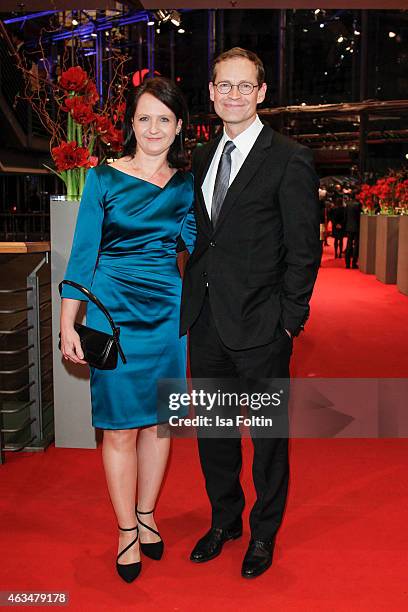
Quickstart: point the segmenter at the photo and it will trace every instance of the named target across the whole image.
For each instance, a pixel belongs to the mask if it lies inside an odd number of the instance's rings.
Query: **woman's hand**
[[[88,363],[83,359],[84,356],[80,341],[80,337],[73,326],[68,326],[63,329],[61,327],[61,351],[64,359],[72,361],[73,363],[82,364]]]
[[[84,355],[82,349],[79,336],[74,327],[74,323],[81,303],[79,300],[63,298],[61,308],[60,326],[61,336],[61,349],[64,359],[72,361],[73,363],[86,364],[87,362],[83,359]]]

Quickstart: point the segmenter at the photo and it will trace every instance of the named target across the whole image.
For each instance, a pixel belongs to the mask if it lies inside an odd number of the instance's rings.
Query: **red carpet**
[[[305,332],[295,342],[295,349],[292,371],[292,376],[343,377],[382,377],[386,378],[407,377],[408,367],[408,298],[399,292],[395,285],[385,285],[377,280],[374,275],[364,275],[359,270],[345,269],[345,259],[333,259],[333,247],[326,247],[311,304],[311,316],[307,324]]]
[[[117,531],[105,487],[100,451],[49,448],[45,454],[7,455],[7,465],[0,467],[0,533],[1,543],[0,590],[69,591],[71,610],[156,610],[194,611],[214,610],[353,611],[406,610],[408,606],[408,530],[408,457],[406,440],[295,440],[291,442],[291,485],[285,521],[278,537],[273,567],[256,581],[244,581],[240,576],[240,565],[248,541],[247,514],[253,499],[250,474],[251,441],[245,440],[244,485],[248,494],[244,538],[226,545],[221,557],[199,567],[188,561],[188,555],[198,536],[207,529],[209,515],[194,440],[175,440],[170,467],[156,515],[167,549],[161,563],[143,559],[143,573],[133,585],[123,584],[114,572]],[[342,269],[345,260],[335,261],[326,256],[320,273],[306,332],[296,340],[293,373],[297,376],[407,376],[406,357],[408,300],[393,286],[386,286],[358,271]]]

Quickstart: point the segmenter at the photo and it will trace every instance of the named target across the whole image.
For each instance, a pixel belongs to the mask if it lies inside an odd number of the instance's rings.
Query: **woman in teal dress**
[[[119,575],[129,583],[136,578],[141,569],[139,545],[143,553],[154,559],[162,558],[163,545],[153,514],[168,457],[170,439],[157,436],[157,425],[161,420],[157,410],[157,382],[161,379],[186,379],[186,337],[179,338],[179,315],[181,292],[181,280],[177,265],[176,247],[180,236],[191,253],[195,239],[195,225],[193,209],[193,179],[191,174],[182,170],[186,163],[183,151],[182,128],[188,113],[181,92],[172,81],[159,77],[146,81],[131,93],[127,106],[124,129],[125,141],[124,156],[112,164],[89,169],[80,206],[71,254],[65,277],[90,289],[105,305],[120,328],[120,340],[127,362],[119,361],[115,370],[91,369],[92,424],[103,429],[103,461],[110,495],[120,530],[116,565]],[[83,294],[64,284],[61,314],[61,349],[64,357],[76,363],[85,363],[78,335],[73,327]],[[92,302],[87,302],[87,323],[90,327],[110,333],[109,325],[103,314]]]

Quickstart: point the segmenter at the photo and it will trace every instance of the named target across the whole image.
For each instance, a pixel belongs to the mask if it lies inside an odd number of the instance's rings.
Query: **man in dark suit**
[[[345,254],[346,268],[350,268],[350,263],[352,263],[351,267],[354,269],[358,269],[359,243],[360,220],[362,209],[362,204],[355,200],[355,193],[351,193],[351,198],[346,205],[345,214],[345,229],[347,237],[347,244]]]
[[[253,53],[237,47],[216,58],[209,88],[215,111],[224,122],[224,130],[212,143],[196,149],[193,161],[196,191],[195,205],[198,233],[195,250],[187,264],[184,277],[180,333],[190,330],[191,371],[193,379],[235,379],[244,383],[276,378],[288,379],[293,336],[298,335],[309,315],[309,303],[320,262],[318,184],[310,150],[282,136],[260,122],[256,106],[264,100],[266,89],[262,61]],[[198,436],[200,458],[212,511],[212,526],[191,552],[191,561],[206,562],[219,554],[225,542],[241,536],[244,495],[239,479],[241,467],[241,441],[239,437]],[[254,450],[253,475],[257,499],[250,516],[251,539],[242,566],[242,576],[250,578],[260,575],[271,565],[275,538],[283,516],[289,478],[287,437],[261,436],[258,431],[253,437]]]

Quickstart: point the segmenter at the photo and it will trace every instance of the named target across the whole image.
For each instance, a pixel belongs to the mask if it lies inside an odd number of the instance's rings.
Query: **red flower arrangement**
[[[397,172],[388,174],[390,175],[378,179],[374,185],[363,184],[359,193],[356,197],[361,203],[366,214],[374,214],[379,206],[381,214],[387,214],[391,215],[400,212],[404,213],[408,212],[408,170],[404,169]]]
[[[362,204],[363,211],[368,214],[374,214],[375,210],[375,203],[372,190],[372,186],[366,184],[361,185],[361,190],[356,196],[357,200]]]
[[[397,185],[395,189],[395,195],[402,213],[403,214],[408,214],[408,177],[404,180],[400,181]]]
[[[125,55],[116,54],[112,66],[112,81],[108,86],[108,92],[104,106],[100,108],[100,96],[95,82],[85,69],[80,66],[72,66],[62,71],[57,83],[52,78],[39,80],[39,87],[34,91],[30,84],[30,75],[21,64],[20,68],[25,76],[26,88],[23,97],[28,101],[51,136],[50,141],[50,152],[56,168],[46,167],[59,176],[66,185],[68,197],[75,198],[82,195],[87,169],[95,166],[107,156],[115,155],[122,150],[123,141],[121,128],[125,110],[124,95],[128,78],[124,73],[124,67],[128,59]],[[47,102],[52,95],[54,103],[52,111]]]
[[[124,112],[124,103],[120,98],[113,101],[110,108],[98,113],[94,108],[99,100],[99,95],[95,84],[88,76],[87,72],[77,65],[63,72],[59,80],[59,85],[64,91],[64,98],[59,104],[61,110],[67,113],[67,127],[66,138],[60,139],[57,146],[51,146],[51,152],[56,168],[57,174],[66,184],[68,196],[74,197],[81,196],[85,180],[86,170],[98,164],[98,156],[93,155],[93,151],[97,137],[114,152],[120,152],[123,146],[122,129],[116,125],[121,123]],[[121,109],[120,115],[117,109]]]

